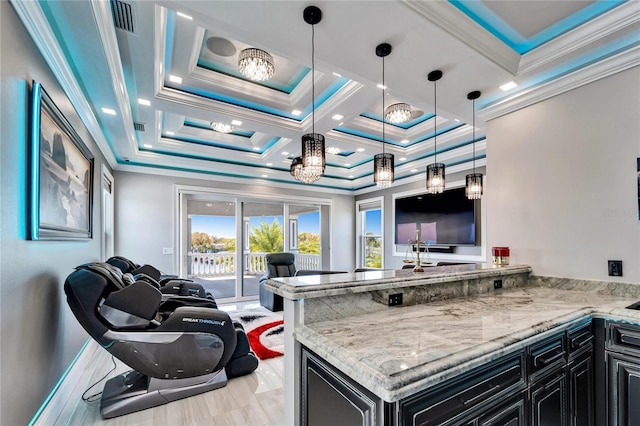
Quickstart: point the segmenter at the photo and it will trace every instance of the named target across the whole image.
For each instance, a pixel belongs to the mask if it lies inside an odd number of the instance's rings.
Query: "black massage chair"
[[[161,293],[165,295],[194,296],[214,300],[213,295],[205,290],[203,286],[188,279],[179,278],[174,275],[166,275],[153,266],[148,264],[142,265],[137,264],[129,259],[122,256],[113,256],[105,262],[116,267],[126,274],[131,274],[136,279],[141,279],[151,283],[156,282]]]
[[[179,297],[163,301],[159,290],[141,279],[129,284],[122,280],[122,271],[106,263],[95,263],[78,266],[66,279],[64,288],[70,308],[87,333],[109,352],[133,369],[110,379],[105,384],[100,403],[100,412],[105,419],[148,408],[225,386],[228,378],[249,374],[257,368],[258,360],[250,349],[246,335],[240,324],[234,324],[226,312],[211,307],[190,305],[196,297]],[[212,301],[201,300],[197,303],[215,305]]]

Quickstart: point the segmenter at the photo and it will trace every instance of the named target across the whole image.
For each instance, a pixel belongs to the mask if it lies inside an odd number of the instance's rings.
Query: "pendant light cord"
[[[437,162],[437,83],[435,79],[434,81],[434,164],[438,163]]]
[[[385,70],[384,61],[385,57],[383,55],[382,60],[382,112],[383,110],[382,119],[382,124],[383,122],[382,130],[382,134],[383,156],[385,153],[385,116],[384,111],[385,111],[384,107],[385,89],[386,91],[385,82]]]
[[[315,64],[314,60],[315,54],[314,40],[315,36],[315,25],[311,25],[312,27],[312,56],[311,60],[312,64],[312,133],[315,141],[315,82]]]
[[[473,148],[473,171],[474,175],[476,173],[475,166],[475,128],[476,130],[475,123],[475,99],[473,99],[472,102],[473,114],[472,118],[473,128],[473,138],[472,142]]]

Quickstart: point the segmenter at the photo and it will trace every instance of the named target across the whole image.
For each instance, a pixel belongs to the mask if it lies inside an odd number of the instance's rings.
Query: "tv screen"
[[[445,191],[441,194],[427,194],[412,196],[404,198],[395,198],[395,244],[407,244],[411,241],[415,241],[419,229],[421,242],[431,245],[456,246],[463,245],[476,245],[476,216],[475,212],[476,202],[466,198],[464,187]]]

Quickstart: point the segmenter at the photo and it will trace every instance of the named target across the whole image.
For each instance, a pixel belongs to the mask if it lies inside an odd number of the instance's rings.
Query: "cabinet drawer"
[[[640,326],[636,326],[628,324],[614,323],[608,323],[608,330],[607,349],[613,351],[631,354],[635,356],[640,356]]]
[[[565,355],[566,356],[564,332],[543,341],[530,347],[529,353],[527,361],[530,382],[531,381],[558,366],[566,363]]]
[[[444,421],[455,421],[457,416],[479,403],[488,401],[499,395],[503,396],[525,387],[524,376],[523,354],[518,354],[464,374],[443,386],[411,398],[400,403],[401,424],[408,425],[435,425],[450,424]]]
[[[567,331],[567,348],[570,359],[573,355],[582,352],[585,347],[592,346],[592,342],[594,337],[591,320],[587,321],[589,322],[578,324]]]

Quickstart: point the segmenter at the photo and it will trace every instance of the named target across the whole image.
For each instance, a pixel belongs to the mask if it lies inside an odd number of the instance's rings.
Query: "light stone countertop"
[[[406,307],[391,307],[382,311],[354,316],[332,321],[323,321],[300,326],[295,331],[296,339],[331,364],[387,402],[393,402],[425,389],[465,371],[524,347],[536,340],[559,331],[590,317],[600,317],[640,324],[640,311],[624,308],[638,300],[633,298],[605,295],[589,291],[564,290],[533,286],[496,291],[472,297],[453,299]]]
[[[482,263],[475,264],[454,265],[435,267],[424,267],[424,272],[414,273],[411,269],[399,270],[384,270],[353,273],[314,275],[309,275],[294,277],[270,278],[266,283],[266,288],[271,291],[288,299],[294,300],[306,298],[331,296],[407,287],[429,284],[511,275],[531,272],[531,267],[527,265],[519,265],[496,267],[490,264]]]

